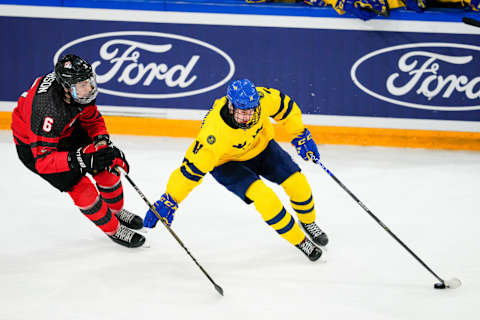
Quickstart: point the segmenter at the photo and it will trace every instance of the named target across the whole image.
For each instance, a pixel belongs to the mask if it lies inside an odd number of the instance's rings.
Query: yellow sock
[[[249,187],[246,193],[246,196],[253,201],[256,208],[260,213],[265,222],[273,228],[282,237],[292,244],[295,245],[299,244],[305,237],[304,233],[303,233],[293,217],[285,209],[273,190],[266,186],[264,182],[260,180],[257,180]]]
[[[292,207],[296,212],[299,220],[303,223],[307,224],[311,223],[315,221],[316,215],[311,189],[305,176],[300,172],[296,172],[284,181],[281,185],[287,194],[290,198],[291,203]]]

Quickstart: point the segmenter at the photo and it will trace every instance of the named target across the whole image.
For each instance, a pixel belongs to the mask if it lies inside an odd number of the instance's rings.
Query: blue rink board
[[[34,18],[0,16],[0,41],[4,46],[0,53],[0,61],[5,61],[0,79],[0,101],[15,101],[22,92],[27,89],[36,77],[52,70],[55,57],[71,52],[82,56],[95,65],[101,92],[97,101],[99,105],[189,109],[207,109],[215,99],[224,95],[226,84],[233,79],[249,78],[258,85],[276,88],[293,97],[306,114],[425,119],[480,121],[480,33],[465,34],[318,29],[274,27],[232,26],[188,23],[150,23],[144,22]],[[151,1],[158,4],[164,1]]]

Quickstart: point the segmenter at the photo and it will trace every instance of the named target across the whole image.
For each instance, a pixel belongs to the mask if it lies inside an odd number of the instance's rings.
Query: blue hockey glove
[[[176,202],[168,193],[164,193],[158,201],[153,204],[157,212],[169,227],[173,221],[175,213],[178,207]],[[144,227],[151,228],[155,227],[159,219],[153,211],[149,209],[146,214],[144,221]]]
[[[390,13],[389,9],[388,4],[385,0],[338,0],[335,6],[335,9],[343,10],[365,21],[373,18],[380,15],[380,16],[389,17]]]
[[[295,147],[298,154],[301,157],[306,161],[312,159],[313,162],[316,163],[320,160],[320,156],[316,145],[309,130],[305,128],[304,132],[300,135],[295,138],[291,141],[292,145]]]

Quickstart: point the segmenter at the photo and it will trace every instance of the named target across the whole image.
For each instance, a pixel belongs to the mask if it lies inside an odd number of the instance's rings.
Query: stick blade
[[[224,296],[223,288],[216,284],[214,284],[215,289],[220,295]]]
[[[457,278],[453,278],[446,281],[445,280],[445,285],[450,289],[455,289],[461,286],[462,285],[461,281]]]

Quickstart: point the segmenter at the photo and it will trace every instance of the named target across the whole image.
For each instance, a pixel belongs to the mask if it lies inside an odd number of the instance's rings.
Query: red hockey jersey
[[[63,88],[55,79],[55,73],[50,73],[36,79],[32,87],[21,95],[12,114],[12,123],[11,128],[13,132],[14,140],[17,145],[22,144],[30,146],[35,162],[36,170],[42,174],[58,173],[70,170],[67,159],[69,152],[57,150],[59,141],[71,135],[74,129],[74,124],[79,123],[92,139],[97,135],[108,134],[103,117],[99,112],[94,100],[90,105],[85,106],[74,102],[68,103],[64,101],[65,94]]]

